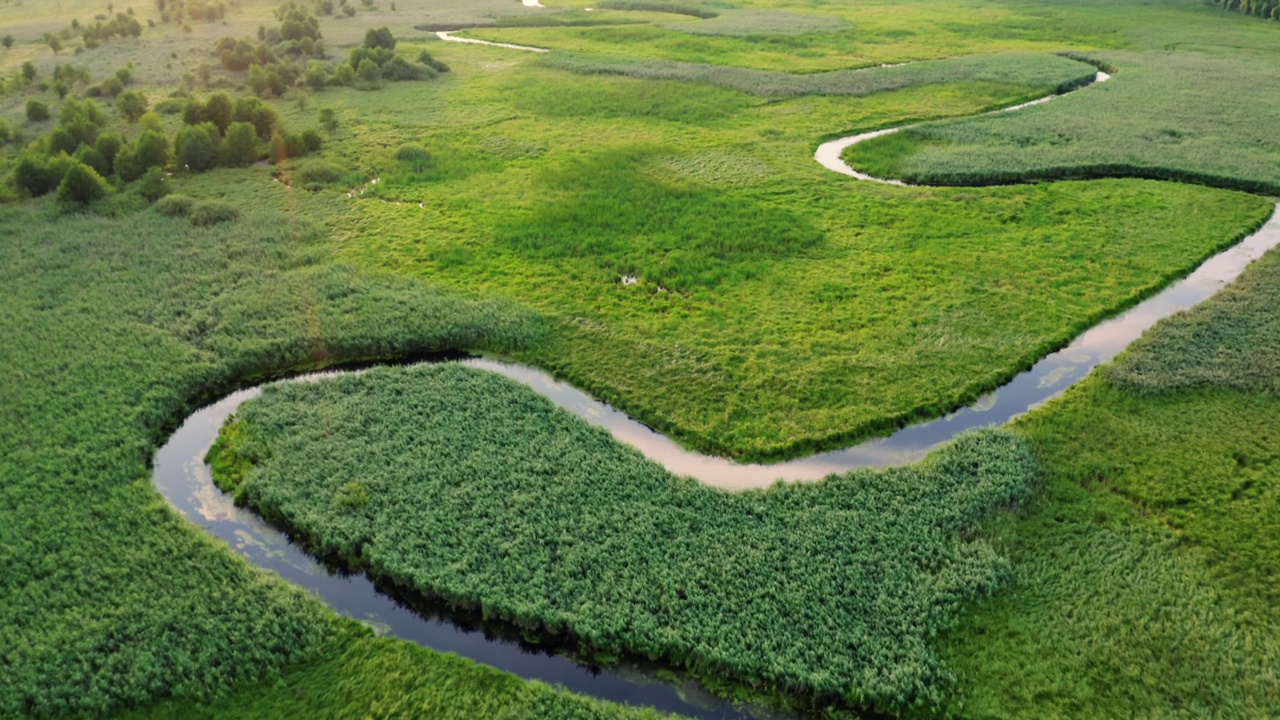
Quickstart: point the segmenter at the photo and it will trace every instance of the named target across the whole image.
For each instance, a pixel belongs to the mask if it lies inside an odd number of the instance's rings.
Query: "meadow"
[[[1206,53],[1108,51],[1097,56],[1119,69],[1112,81],[1083,93],[1015,113],[921,124],[899,133],[855,145],[845,152],[846,161],[863,172],[919,184],[967,186],[1100,177],[1146,177],[1273,194],[1280,193],[1280,144],[1269,130],[1280,120],[1280,83],[1262,58],[1262,38],[1256,45],[1225,57]]]
[[[375,27],[389,26],[409,62],[425,51],[452,68],[429,81],[275,87],[224,65],[214,43],[278,24],[275,0],[240,0],[217,22],[166,23],[154,2],[109,10],[101,0],[0,0],[0,120],[0,276],[7,293],[0,310],[0,562],[0,716],[271,717],[652,717],[654,713],[598,702],[377,635],[241,559],[176,516],[149,484],[150,454],[191,408],[241,385],[316,367],[459,348],[516,357],[553,371],[692,445],[739,457],[776,458],[863,437],[972,399],[1090,323],[1152,292],[1257,225],[1272,208],[1266,199],[1201,183],[1260,190],[1275,180],[1264,160],[1275,24],[1193,0],[1144,3],[898,0],[868,3],[658,3],[710,10],[701,17],[660,7],[593,9],[591,0],[550,1],[545,13],[507,0],[379,0],[321,17],[327,66],[335,70]],[[595,570],[679,585],[719,553],[747,558],[755,541],[784,578],[822,557],[834,568],[803,576],[804,603],[825,614],[810,626],[776,619],[783,602],[755,577],[708,592],[703,616],[647,607],[654,588],[616,585],[606,604],[558,617],[555,629],[603,627],[589,653],[653,653],[701,674],[767,681],[776,697],[838,697],[844,704],[933,709],[960,717],[1264,716],[1277,714],[1273,497],[1268,447],[1276,412],[1271,398],[1273,260],[1230,295],[1161,328],[1110,371],[1008,431],[985,436],[912,468],[742,496],[719,496],[668,476],[532,402],[524,439],[570,438],[608,466],[559,468],[601,486],[599,518],[637,510],[603,480],[631,477],[664,500],[679,490],[742,541],[727,549],[696,533],[702,557],[665,556],[682,569],[607,564],[642,555],[638,540],[595,528],[620,544]],[[958,121],[998,157],[1004,123],[1060,122],[1071,107],[1127,144],[1081,130],[1074,157],[1041,148],[1015,159],[1044,174],[1131,153],[1177,171],[1186,184],[1130,178],[973,188],[888,188],[834,177],[811,160],[817,142],[844,133],[975,114],[1049,93],[1083,76],[1064,50],[1117,64],[1117,79],[1022,115]],[[83,207],[29,194],[13,175],[24,155],[67,169],[57,152],[79,125],[60,116],[97,87],[104,117],[93,125],[135,150],[147,131],[171,140],[184,130],[188,101],[259,93],[286,132],[323,139],[312,158],[281,157],[259,136],[257,165],[192,172],[163,158],[170,198],[152,207],[150,191],[104,164],[104,197]],[[533,599],[532,556],[484,560],[505,591],[492,597],[443,572],[460,599],[524,613]],[[865,645],[839,649],[846,685],[829,680],[811,657],[764,657],[740,629],[757,624],[761,645],[821,649],[857,630]],[[859,581],[876,562],[893,563],[903,584],[879,589],[882,614],[821,584]],[[440,545],[400,529],[384,561],[405,578]],[[782,555],[777,548],[819,510],[841,545]],[[441,42],[426,28],[467,25],[472,36],[552,48],[547,56]],[[659,642],[608,625],[662,611],[685,624]],[[80,32],[119,13],[138,19],[141,34],[84,46]],[[335,549],[359,545],[324,533],[357,527],[333,514],[299,518]],[[573,497],[527,500],[581,532]],[[112,81],[142,96],[157,116],[131,123]],[[910,499],[933,508],[936,527],[884,510]],[[698,654],[705,638],[740,642],[732,656]],[[1120,128],[1148,100],[1163,121]],[[738,616],[740,594],[765,596],[761,614]],[[201,205],[212,226],[159,212]],[[515,617],[532,625],[553,614],[549,604]],[[851,541],[842,516],[876,529]],[[982,468],[995,486],[962,485]],[[823,506],[833,487],[852,509]],[[30,101],[48,106],[49,120],[27,115]],[[871,66],[927,59],[908,70]],[[76,164],[97,159],[73,145]]]
[[[1190,312],[1163,321],[1113,364],[1048,406],[1015,423],[1014,430],[1035,444],[1044,473],[1024,514],[1000,517],[991,527],[993,546],[1010,558],[1015,571],[1007,591],[966,611],[959,628],[944,641],[942,653],[968,688],[953,704],[961,717],[1112,717],[1118,708],[1143,708],[1154,717],[1270,717],[1280,705],[1280,614],[1277,610],[1279,528],[1275,511],[1278,485],[1274,445],[1280,426],[1280,411],[1272,368],[1280,359],[1275,311],[1280,262],[1270,254],[1225,292]]]

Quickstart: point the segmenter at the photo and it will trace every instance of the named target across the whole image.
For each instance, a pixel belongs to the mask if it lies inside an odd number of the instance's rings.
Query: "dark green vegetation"
[[[1273,20],[1280,19],[1280,5],[1272,0],[1210,0],[1211,3],[1229,10],[1238,11],[1261,18]]]
[[[160,437],[196,403],[253,376],[349,359],[396,356],[440,348],[520,346],[538,338],[537,323],[501,304],[462,302],[405,280],[365,276],[330,261],[314,226],[277,215],[259,215],[242,224],[203,229],[147,212],[123,218],[52,217],[40,203],[0,209],[0,272],[7,294],[0,313],[6,337],[0,355],[10,370],[0,388],[0,503],[5,520],[0,526],[0,715],[101,712],[171,696],[179,701],[156,710],[157,716],[194,717],[197,702],[293,664],[276,686],[230,695],[203,715],[350,717],[373,707],[398,708],[407,715],[434,707],[443,718],[508,713],[539,717],[617,717],[622,710],[568,696],[445,656],[377,638],[353,623],[337,620],[313,599],[239,560],[170,511],[150,487],[148,459]]]
[[[276,386],[242,408],[239,421],[214,450],[214,466],[237,468],[218,480],[240,500],[289,530],[319,556],[335,557],[429,597],[511,623],[530,634],[568,640],[590,658],[629,655],[665,661],[710,678],[732,678],[757,689],[768,688],[805,707],[843,704],[894,709],[937,704],[944,698],[950,674],[934,657],[930,639],[951,623],[957,603],[996,589],[1007,569],[982,541],[960,539],[994,507],[1018,503],[1033,472],[1029,450],[1007,434],[967,437],[920,466],[880,473],[860,472],[814,485],[780,485],[763,492],[726,493],[678,478],[521,385],[496,375],[448,364],[372,371],[327,382]]]
[[[1000,184],[1046,179],[1131,176],[1165,179],[1273,194],[1280,194],[1280,140],[1271,129],[1280,123],[1280,79],[1257,53],[1274,43],[1274,37],[1248,38],[1256,47],[1227,56],[1177,52],[1107,52],[1099,56],[1120,69],[1108,83],[1051,103],[1013,113],[929,123],[849,148],[845,159],[854,167],[877,176],[899,178],[918,184],[971,185]]]

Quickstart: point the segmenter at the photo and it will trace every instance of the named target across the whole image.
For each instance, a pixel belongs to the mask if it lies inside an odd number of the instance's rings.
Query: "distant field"
[[[1269,63],[1246,51],[1229,57],[1173,52],[1128,53],[1109,52],[1100,57],[1120,69],[1112,82],[1060,101],[1014,113],[930,123],[849,148],[845,158],[856,168],[877,176],[899,178],[914,183],[970,186],[1051,179],[1128,176],[1157,178],[1280,194],[1280,140],[1271,129],[1280,123],[1280,80]]]

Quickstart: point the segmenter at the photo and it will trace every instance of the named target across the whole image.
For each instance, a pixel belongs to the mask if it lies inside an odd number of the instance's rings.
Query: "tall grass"
[[[124,217],[51,217],[45,203],[0,208],[0,274],[8,298],[0,307],[0,358],[8,369],[0,383],[0,557],[0,715],[104,714],[167,697],[200,702],[322,655],[335,621],[315,600],[239,560],[170,511],[148,483],[150,455],[167,431],[199,402],[255,377],[350,359],[396,356],[438,348],[522,346],[539,337],[538,321],[499,304],[466,302],[406,280],[368,276],[333,263],[320,244],[317,227],[275,214],[248,213],[242,222],[203,228],[149,211]]]
[[[964,534],[994,508],[1019,502],[1036,470],[1026,447],[1004,433],[967,437],[920,466],[879,473],[859,472],[811,485],[779,485],[765,492],[727,493],[676,477],[514,381],[456,364],[382,369],[319,383],[275,386],[247,405],[213,451],[216,468],[248,460],[255,465],[233,488],[238,498],[301,538],[317,554],[341,559],[417,594],[512,624],[528,635],[569,643],[589,657],[635,656],[670,663],[722,684],[727,680],[769,690],[805,707],[872,706],[887,710],[936,704],[945,697],[951,673],[934,658],[931,638],[950,624],[956,603],[995,591],[1008,569],[984,542]]]

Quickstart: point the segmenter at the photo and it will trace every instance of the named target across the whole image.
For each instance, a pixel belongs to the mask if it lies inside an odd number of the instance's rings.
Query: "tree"
[[[383,48],[389,50],[394,50],[396,46],[396,42],[388,27],[371,28],[367,31],[362,47],[369,48]]]
[[[106,196],[108,191],[108,186],[105,180],[93,169],[83,163],[76,163],[65,175],[58,187],[57,194],[58,200],[64,204],[84,206],[89,204]]]
[[[225,134],[233,119],[234,107],[230,98],[224,93],[214,93],[206,101],[203,111],[203,118],[212,123],[217,127],[219,134]]]
[[[96,150],[100,153],[108,164],[114,167],[114,162],[122,147],[122,143],[119,137],[113,133],[105,132],[98,135],[95,145]]]
[[[257,159],[257,135],[256,130],[252,124],[241,122],[236,122],[231,124],[227,131],[219,156],[219,163],[226,167],[243,167],[253,164]]]
[[[0,44],[7,50],[13,46],[15,40],[14,35],[8,34],[1,38],[0,39]]]
[[[21,68],[21,73],[25,83],[30,84],[37,77],[37,69],[31,61],[25,61]]]
[[[46,33],[45,38],[46,42],[57,56],[63,47],[61,39],[56,34],[50,33]]]
[[[56,127],[49,136],[49,148],[50,154],[56,154],[60,152],[71,154],[75,152],[80,142],[69,130],[64,127]]]
[[[336,67],[332,81],[335,85],[350,87],[354,82],[357,74],[350,64],[346,63],[341,63]]]
[[[359,67],[356,72],[356,76],[361,83],[367,86],[375,86],[379,84],[382,77],[381,69],[370,58],[365,58],[360,63]]]
[[[151,167],[163,167],[169,163],[169,146],[167,140],[161,135],[152,131],[144,131],[130,152],[121,152],[116,158],[116,172],[124,182],[131,182],[139,178]]]
[[[26,106],[26,116],[29,122],[43,122],[49,120],[51,116],[48,106],[44,102],[33,99],[28,99]]]
[[[146,97],[142,93],[133,90],[129,90],[121,93],[116,100],[116,104],[117,108],[123,117],[130,123],[136,122],[147,110],[148,104]]]
[[[14,170],[13,177],[15,185],[33,197],[37,197],[49,193],[57,184],[60,180],[54,177],[45,163],[33,157],[25,156],[19,160]]]
[[[214,167],[217,155],[216,127],[209,123],[185,126],[177,133],[174,142],[174,159],[176,167],[202,173]]]
[[[314,60],[309,62],[304,76],[307,86],[314,91],[322,90],[328,82],[329,76],[325,66]]]

